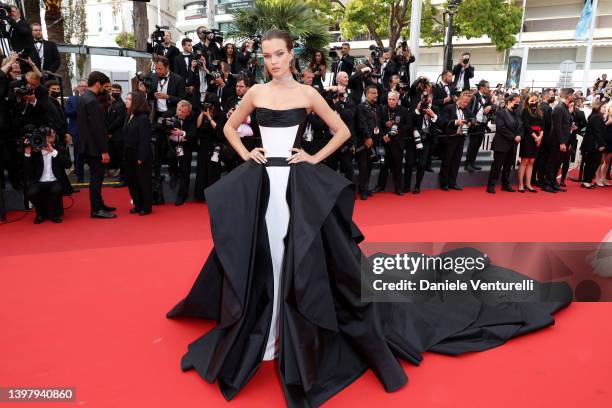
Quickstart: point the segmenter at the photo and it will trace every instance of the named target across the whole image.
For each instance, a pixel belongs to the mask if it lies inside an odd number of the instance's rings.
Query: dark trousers
[[[326,160],[323,162],[335,171],[340,170],[349,181],[354,182],[353,155],[350,149],[348,149],[342,153],[342,149],[339,149]]]
[[[571,162],[573,157],[574,157],[573,151],[573,147],[568,146],[568,150],[565,153],[561,152],[561,165],[560,163],[561,171],[561,181],[565,181],[569,169],[570,163]],[[571,151],[569,150],[572,149]]]
[[[203,141],[200,141],[197,152],[196,177],[194,191],[194,198],[199,201],[205,201],[205,196],[204,191],[209,185],[209,176],[210,150],[211,146]]]
[[[584,177],[583,175],[582,181],[586,183],[591,183],[595,177],[596,172],[601,163],[602,156],[602,152],[598,150],[590,152],[583,152],[583,161],[586,161],[584,172]]]
[[[356,155],[359,173],[358,180],[358,189],[361,194],[369,192],[369,181],[373,163],[370,158],[371,150],[369,149],[364,149],[359,152]]]
[[[84,156],[79,153],[79,140],[78,135],[72,135],[74,161],[75,174],[76,174],[79,181],[83,180],[84,174]]]
[[[36,214],[43,217],[53,217],[60,216],[62,212],[62,197],[63,189],[61,183],[58,181],[53,181],[51,182],[38,182],[28,185],[25,192],[26,198],[34,204]]]
[[[493,161],[489,175],[488,182],[488,186],[494,186],[499,178],[501,172],[502,186],[510,186],[510,181],[509,179],[510,171],[514,163],[516,155],[516,147],[508,151],[507,152],[494,151]]]
[[[441,187],[452,187],[457,185],[457,177],[462,157],[465,137],[460,135],[458,136],[449,136],[444,138],[442,149],[442,160],[439,177]]]
[[[385,152],[385,160],[381,166],[378,181],[378,187],[383,190],[385,189],[389,170],[392,171],[394,188],[396,192],[400,191],[402,188],[402,143],[397,139],[396,139],[384,144]]]
[[[486,125],[479,124],[473,128],[470,128],[468,133],[469,141],[465,159],[465,166],[475,164],[478,152],[483,141],[486,129]]]
[[[414,187],[419,189],[424,175],[429,155],[430,145],[429,141],[425,140],[422,141],[423,147],[422,149],[417,149],[413,140],[408,140],[405,151],[404,187],[406,191],[410,190],[413,169],[416,165],[416,179]]]
[[[152,189],[152,165],[151,161],[145,161],[141,164],[138,164],[138,152],[134,149],[127,148],[125,152],[124,168],[126,181],[127,181],[129,192],[134,204],[134,208],[139,211],[151,211],[153,198]]]
[[[169,156],[169,168],[170,174],[175,174],[178,178],[178,183],[179,187],[177,197],[185,199],[188,198],[192,156],[192,151],[190,147],[183,145],[183,156],[176,156],[175,149],[176,144],[171,144]]]
[[[560,150],[559,143],[555,145],[550,145],[548,148],[548,153],[545,170],[545,183],[550,186],[557,185],[556,178],[560,168],[564,155]]]
[[[124,145],[122,140],[115,140],[111,138],[109,143],[109,147],[110,163],[108,167],[115,170],[122,168],[121,163],[122,165],[124,149],[123,147]]]
[[[103,210],[104,204],[101,191],[102,191],[102,186],[106,165],[101,162],[101,156],[94,156],[84,155],[84,159],[90,170],[90,181],[89,185],[90,201],[90,207],[92,212]]]
[[[544,185],[546,181],[546,165],[548,161],[549,153],[549,146],[544,143],[542,143],[539,148],[534,163],[531,183],[534,185]]]

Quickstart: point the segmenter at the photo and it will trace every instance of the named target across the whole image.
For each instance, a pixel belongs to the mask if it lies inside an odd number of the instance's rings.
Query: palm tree
[[[306,3],[293,0],[255,0],[251,8],[238,10],[234,14],[234,23],[235,29],[230,34],[233,38],[244,39],[254,35],[261,34],[270,29],[278,29],[287,31],[296,38],[301,49],[299,57],[303,59],[309,59],[313,54],[315,50],[322,50],[328,47],[330,39],[327,25],[321,18],[316,15],[314,10]]]
[[[41,23],[40,14],[40,0],[24,0],[23,5],[25,16],[26,21],[30,24],[35,23]]]
[[[44,16],[48,40],[57,43],[65,43],[64,21],[61,9],[61,0],[44,0],[45,11]],[[62,76],[64,85],[69,91],[70,87],[70,83],[68,79],[66,63],[65,58],[60,58],[61,64],[56,74]]]

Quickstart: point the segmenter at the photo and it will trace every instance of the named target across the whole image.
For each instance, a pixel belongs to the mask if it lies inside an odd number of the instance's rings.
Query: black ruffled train
[[[572,292],[566,283],[535,283],[541,292],[538,301],[496,303],[475,297],[471,300],[445,304],[443,293],[424,303],[399,302],[395,303],[361,302],[360,270],[363,254],[357,244],[364,238],[352,220],[355,192],[352,184],[325,166],[302,163],[291,166],[287,196],[291,213],[281,285],[280,334],[281,341],[278,367],[288,407],[317,407],[372,368],[387,392],[397,390],[408,382],[398,357],[418,366],[425,350],[451,355],[488,349],[502,344],[509,339],[553,324],[552,314],[568,305],[572,299]],[[269,182],[265,167],[250,161],[241,165],[206,191],[213,237],[215,245],[188,295],[166,315],[171,318],[180,316],[216,320],[219,324],[190,345],[181,362],[182,370],[195,369],[205,381],[212,383],[216,380],[225,399],[231,400],[254,374],[262,361],[272,315],[273,279],[265,219]],[[506,281],[521,281],[525,276],[490,264],[483,279],[501,278]],[[474,255],[475,249],[466,248],[457,251],[456,256]]]

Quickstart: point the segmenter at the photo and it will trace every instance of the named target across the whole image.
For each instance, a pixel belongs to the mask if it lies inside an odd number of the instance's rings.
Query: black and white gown
[[[573,298],[569,286],[563,283],[536,284],[540,294],[550,295],[550,301],[518,302],[492,303],[476,297],[471,301],[452,304],[444,302],[445,293],[441,292],[425,303],[395,302],[365,302],[361,300],[360,266],[365,257],[357,244],[364,238],[352,220],[355,192],[353,184],[324,165],[304,163],[288,165],[285,158],[292,154],[291,148],[300,146],[307,114],[306,109],[275,110],[258,107],[256,113],[268,162],[265,166],[248,160],[206,190],[214,246],[188,295],[167,313],[167,317],[191,317],[216,320],[218,325],[190,344],[181,361],[182,371],[193,369],[207,382],[217,381],[224,398],[231,400],[252,377],[263,360],[276,359],[287,405],[291,407],[317,407],[354,381],[369,368],[376,374],[386,391],[391,392],[404,386],[408,379],[398,359],[418,365],[425,350],[452,355],[488,349],[502,344],[508,339],[554,324],[552,314],[568,305]],[[525,276],[490,264],[481,278],[485,280],[499,279],[520,281]],[[448,256],[476,256],[474,249],[464,248]],[[438,279],[446,279],[440,271]]]

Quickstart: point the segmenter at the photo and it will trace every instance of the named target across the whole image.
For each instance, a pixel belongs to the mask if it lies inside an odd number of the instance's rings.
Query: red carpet
[[[173,204],[155,208],[151,216],[128,215],[129,201],[126,189],[104,189],[105,202],[119,208],[117,220],[93,220],[89,218],[87,189],[74,195],[74,206],[67,210],[63,224],[32,225],[33,214],[18,222],[0,226],[0,352],[0,386],[76,386],[77,403],[0,403],[0,407],[54,406],[63,407],[280,407],[285,405],[274,363],[267,361],[241,393],[228,405],[215,385],[206,384],[194,371],[182,373],[178,364],[188,344],[212,327],[212,323],[200,321],[169,321],[163,315],[187,292],[212,246],[206,205],[191,203],[177,209]],[[371,371],[324,405],[330,407],[492,407],[608,407],[612,397],[609,375],[612,371],[612,303],[576,303],[556,315],[556,326],[515,339],[500,348],[455,358],[426,353],[421,367],[403,364],[410,378],[408,386],[394,393],[386,394]],[[365,202],[357,202],[355,220],[369,241],[600,241],[612,227],[612,189],[581,190],[573,183],[565,194],[486,194],[483,188],[469,188],[462,192],[424,191],[420,196],[379,194]],[[21,214],[11,213],[8,220],[15,220]]]

